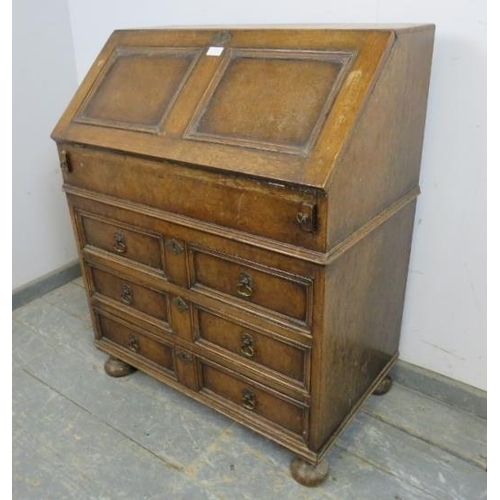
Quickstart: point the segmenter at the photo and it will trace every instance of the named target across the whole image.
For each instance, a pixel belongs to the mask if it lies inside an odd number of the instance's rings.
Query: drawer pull
[[[123,234],[119,232],[115,232],[114,235],[114,241],[115,243],[113,249],[114,247],[115,252],[122,254],[126,253],[127,249],[126,241],[124,236]]]
[[[241,354],[251,359],[254,355],[254,340],[253,338],[250,334],[246,333],[242,333],[240,339],[241,339],[241,343],[240,350]]]
[[[132,303],[133,299],[133,295],[131,286],[127,284],[123,284],[122,287],[120,296],[121,300],[124,304],[129,305]]]
[[[129,335],[128,343],[128,347],[134,352],[139,352],[140,347],[139,346],[139,342],[136,336],[132,334]]]
[[[237,286],[237,293],[241,296],[247,298],[251,297],[253,293],[253,280],[251,276],[247,274],[242,272],[239,276],[239,282]]]
[[[245,388],[243,389],[242,398],[242,406],[247,409],[251,411],[255,409],[257,404],[255,392],[254,394],[250,389]]]
[[[179,298],[178,296],[173,299],[174,304],[177,308],[179,311],[183,312],[187,310],[188,309],[188,305],[186,301],[184,301],[180,296]]]

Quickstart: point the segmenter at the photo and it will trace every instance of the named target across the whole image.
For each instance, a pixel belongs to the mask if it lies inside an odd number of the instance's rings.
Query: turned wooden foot
[[[329,469],[329,464],[327,460],[323,460],[315,465],[309,463],[298,457],[295,457],[291,462],[290,469],[292,477],[299,483],[305,486],[309,486],[310,487],[315,486],[322,482],[327,476]]]
[[[135,368],[124,362],[116,358],[109,356],[104,365],[105,372],[112,377],[122,377],[128,375],[136,370]]]
[[[374,390],[373,394],[378,396],[386,394],[391,388],[393,383],[392,378],[388,375],[386,375],[381,381],[375,390]]]

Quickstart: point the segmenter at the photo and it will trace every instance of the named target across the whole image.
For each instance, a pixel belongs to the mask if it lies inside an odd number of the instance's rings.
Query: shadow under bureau
[[[56,142],[94,326],[96,346],[110,355],[105,367],[108,374],[120,377],[137,368],[294,451],[291,473],[301,484],[316,485],[329,471],[323,456],[363,402],[374,391],[382,393],[391,387],[387,373],[397,356],[418,185],[434,29],[432,25],[368,28],[349,27],[165,29],[114,31],[52,133]]]

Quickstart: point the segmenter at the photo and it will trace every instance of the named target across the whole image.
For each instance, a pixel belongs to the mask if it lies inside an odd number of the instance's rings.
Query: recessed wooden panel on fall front
[[[307,154],[313,145],[338,90],[352,53],[342,52],[273,50],[230,49],[217,73],[205,98],[201,103],[184,137],[221,143],[296,154]]]
[[[181,90],[195,63],[200,51],[196,49],[136,47],[118,47],[104,69],[99,81],[82,105],[74,121],[108,127],[135,130],[156,133]]]

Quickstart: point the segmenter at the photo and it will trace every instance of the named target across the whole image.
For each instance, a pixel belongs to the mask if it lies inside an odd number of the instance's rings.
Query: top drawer
[[[83,247],[90,246],[116,255],[160,272],[164,274],[163,253],[163,246],[162,235],[139,228],[103,218],[93,214],[89,214],[82,212],[78,212],[80,217],[81,239]]]
[[[301,326],[310,327],[312,310],[312,281],[306,277],[294,275],[277,269],[265,267],[255,262],[246,261],[190,245],[189,250],[191,289],[218,298],[225,298],[229,303],[257,310],[257,308],[264,310],[266,315],[273,314],[278,318],[297,323]]]
[[[212,224],[220,225],[314,250],[322,250],[325,242],[325,223],[322,217],[323,199],[319,191],[297,191],[284,186],[228,175],[217,174],[197,168],[185,166],[86,148],[64,146],[67,167],[63,173],[66,184],[97,192],[186,216]]]

